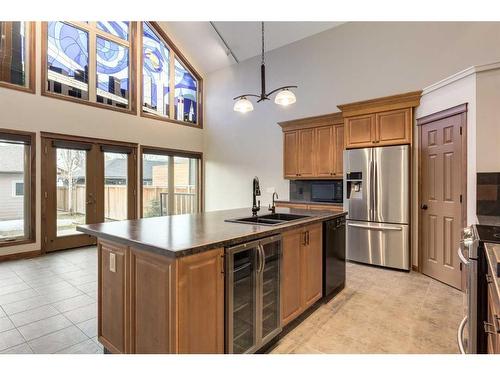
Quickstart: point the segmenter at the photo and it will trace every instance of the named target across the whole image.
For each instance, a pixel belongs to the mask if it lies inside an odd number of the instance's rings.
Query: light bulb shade
[[[275,103],[280,105],[285,106],[292,104],[296,102],[296,98],[295,94],[291,91],[287,89],[284,89],[278,93],[275,98]]]
[[[233,110],[239,112],[244,113],[249,112],[254,110],[252,102],[247,99],[245,98],[247,97],[242,97],[236,101],[234,105]]]

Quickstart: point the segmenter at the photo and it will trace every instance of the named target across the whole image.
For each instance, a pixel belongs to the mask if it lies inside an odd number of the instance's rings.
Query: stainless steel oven
[[[280,287],[282,243],[281,235],[277,235],[259,240],[249,242],[226,249],[226,353],[254,353],[270,341],[281,332]]]

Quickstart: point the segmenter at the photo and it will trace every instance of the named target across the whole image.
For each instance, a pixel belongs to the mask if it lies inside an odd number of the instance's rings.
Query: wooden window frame
[[[0,247],[14,246],[23,244],[36,243],[36,133],[0,128],[0,135],[10,135],[12,139],[19,138],[20,141],[28,139],[30,147],[29,152],[29,159],[26,164],[30,170],[24,172],[24,176],[30,178],[29,182],[24,180],[25,188],[28,188],[28,193],[25,189],[24,200],[28,200],[28,205],[29,214],[25,216],[25,224],[27,220],[29,226],[28,231],[24,237],[16,239],[17,238],[10,239],[6,241],[0,241]]]
[[[203,79],[201,76],[180,51],[157,22],[151,21],[140,21],[137,28],[138,32],[138,48],[140,55],[140,102],[139,106],[140,110],[140,116],[148,118],[173,123],[191,127],[199,129],[203,129]],[[143,88],[144,84],[143,73],[143,22],[147,22],[160,39],[163,41],[169,50],[169,86],[170,90],[169,95],[169,116],[161,116],[153,114],[143,110]],[[193,75],[196,80],[198,85],[197,90],[197,123],[191,123],[174,119],[175,111],[174,99],[175,97],[175,59],[178,59],[181,64]]]
[[[199,160],[198,181],[198,192],[199,196],[198,198],[199,212],[204,212],[204,183],[203,152],[190,151],[177,149],[164,148],[153,146],[148,146],[140,145],[139,150],[139,161],[140,165],[139,172],[139,185],[138,187],[140,191],[139,206],[139,218],[144,218],[143,205],[143,158],[144,154],[151,154],[175,157],[181,157],[194,158]]]
[[[41,95],[72,102],[134,115],[137,115],[136,101],[137,103],[137,94],[136,79],[137,75],[136,62],[136,49],[137,45],[136,40],[137,31],[136,22],[129,21],[129,39],[125,40],[97,28],[96,22],[91,22],[87,24],[83,22],[59,21],[88,33],[89,47],[88,54],[89,56],[88,99],[84,99],[76,98],[48,91],[46,86],[47,82],[47,71],[48,67],[47,60],[48,36],[47,27],[49,22],[42,22],[41,29]],[[129,108],[126,109],[102,103],[97,102],[97,89],[96,80],[97,70],[96,47],[96,41],[97,37],[101,37],[125,47],[129,49]]]
[[[0,87],[16,90],[33,94],[35,94],[36,88],[35,79],[36,81],[36,23],[33,21],[25,21],[25,22],[29,28],[28,40],[26,44],[27,50],[29,54],[28,59],[28,66],[26,74],[28,78],[28,86],[22,86],[4,81],[0,81]]]

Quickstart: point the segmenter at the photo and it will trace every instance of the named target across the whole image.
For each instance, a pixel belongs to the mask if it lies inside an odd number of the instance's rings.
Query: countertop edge
[[[343,203],[322,202],[314,201],[310,201],[290,200],[275,200],[275,203],[294,204],[315,205],[338,207],[339,209],[343,209]]]
[[[222,240],[179,250],[173,250],[159,247],[120,236],[110,234],[90,229],[85,227],[77,226],[77,230],[86,234],[105,240],[119,243],[139,249],[153,252],[157,254],[171,258],[179,258],[200,253],[211,250],[216,248],[232,246],[245,242],[270,236],[297,228],[306,225],[322,222],[346,215],[346,211],[333,212],[323,211],[326,214],[322,216],[316,216],[290,223],[286,223],[275,227],[256,225],[265,229],[264,231]],[[235,225],[248,225],[250,224],[232,223]]]

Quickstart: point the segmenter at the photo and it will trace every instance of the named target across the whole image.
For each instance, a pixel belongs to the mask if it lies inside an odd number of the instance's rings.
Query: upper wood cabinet
[[[298,174],[298,157],[299,153],[298,138],[298,131],[292,131],[284,133],[284,174],[285,178],[295,178]]]
[[[282,274],[281,291],[281,309],[283,326],[290,323],[304,311],[311,306],[322,297],[322,223],[317,223],[306,227],[283,233],[283,240]]]
[[[345,123],[345,148],[358,148],[405,144],[412,144],[413,107],[419,106],[421,91],[413,92],[348,104],[338,106],[342,111]]]
[[[303,179],[318,178],[323,179],[342,178],[344,141],[343,119],[339,112],[332,114],[301,119],[278,123],[283,128],[283,136],[284,152],[283,161],[284,177],[290,179]]]

